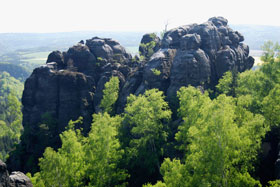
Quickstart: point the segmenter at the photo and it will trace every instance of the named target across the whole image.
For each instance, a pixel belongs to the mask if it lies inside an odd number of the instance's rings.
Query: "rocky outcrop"
[[[152,55],[155,52],[159,50],[160,46],[160,38],[154,33],[149,33],[151,34],[146,34],[142,37],[139,48],[139,52],[140,56],[142,56],[146,58],[144,59],[149,59]]]
[[[10,176],[9,174],[5,163],[0,160],[0,187],[33,187],[33,186],[29,178],[21,172],[12,172]]]
[[[65,52],[54,51],[49,56],[46,65],[35,69],[26,82],[22,100],[23,104],[23,123],[25,131],[21,139],[20,150],[10,156],[8,165],[14,170],[29,171],[37,171],[37,159],[42,156],[45,147],[50,146],[57,148],[59,144],[59,135],[65,128],[70,120],[75,120],[81,115],[84,119],[83,128],[85,132],[89,131],[92,114],[99,111],[99,106],[102,96],[104,85],[112,76],[117,76],[120,81],[120,89],[119,98],[116,105],[115,112],[122,112],[126,103],[126,99],[129,94],[140,94],[151,88],[157,88],[165,93],[169,102],[176,100],[176,92],[180,87],[189,85],[198,86],[202,89],[214,88],[218,81],[225,72],[234,68],[241,72],[251,68],[254,62],[253,58],[249,56],[249,47],[241,42],[245,39],[240,33],[229,28],[226,18],[215,17],[202,24],[194,24],[179,27],[166,32],[162,40],[154,34],[147,34],[143,36],[139,49],[140,53],[144,58],[133,58],[116,40],[95,37],[84,42],[82,41]]]
[[[224,18],[220,17],[213,17],[215,18],[210,18],[207,22],[199,25],[195,24],[184,26],[177,28],[171,30],[165,33],[162,43],[162,48],[171,48],[176,49],[180,51],[185,50],[185,52],[178,53],[178,58],[179,60],[181,55],[186,56],[186,53],[190,53],[190,59],[195,50],[196,51],[200,50],[200,60],[197,61],[204,64],[203,67],[206,71],[209,81],[205,81],[205,77],[197,82],[203,82],[208,87],[214,87],[223,74],[225,72],[234,68],[235,67],[241,72],[251,68],[254,63],[254,59],[249,56],[249,47],[243,43],[241,43],[245,38],[237,31],[233,31],[227,24],[228,21]],[[189,70],[186,66],[184,70],[186,74],[190,74],[192,70]],[[187,81],[183,83],[186,85],[193,83]],[[209,69],[207,64],[211,65],[210,66],[211,71],[209,75]]]

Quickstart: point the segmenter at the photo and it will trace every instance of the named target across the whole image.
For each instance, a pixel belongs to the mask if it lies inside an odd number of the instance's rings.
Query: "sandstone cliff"
[[[176,103],[176,92],[180,87],[190,85],[199,86],[203,89],[214,88],[218,81],[225,72],[234,68],[241,72],[251,68],[254,62],[253,58],[249,56],[249,47],[243,43],[244,37],[238,32],[231,29],[227,24],[227,19],[220,17],[215,17],[202,24],[185,25],[166,32],[162,40],[152,34],[144,35],[139,48],[139,52],[144,58],[132,57],[116,40],[95,37],[84,42],[82,41],[65,52],[55,51],[49,55],[46,65],[35,69],[26,82],[22,100],[23,106],[23,124],[25,131],[21,139],[21,146],[13,153],[8,162],[9,166],[14,170],[36,172],[37,160],[42,154],[46,146],[51,146],[55,148],[59,146],[59,135],[71,119],[75,120],[82,115],[84,119],[83,129],[89,131],[92,113],[100,111],[99,104],[102,97],[102,91],[106,82],[113,76],[117,76],[120,81],[120,92],[115,111],[121,112],[126,102],[126,97],[130,94],[139,94],[148,89],[157,88],[165,93],[169,102]]]

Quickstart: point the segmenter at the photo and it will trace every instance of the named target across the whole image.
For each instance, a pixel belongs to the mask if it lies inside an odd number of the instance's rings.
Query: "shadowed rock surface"
[[[21,172],[12,172],[10,176],[9,174],[5,163],[0,160],[0,187],[33,187],[33,186],[29,178]]]
[[[92,114],[99,111],[99,106],[102,96],[104,85],[112,76],[117,76],[120,81],[120,91],[115,110],[118,113],[122,112],[128,95],[144,93],[146,89],[157,88],[163,91],[171,104],[176,96],[176,91],[182,86],[192,85],[203,89],[214,88],[218,81],[225,72],[234,68],[241,72],[251,68],[254,62],[253,58],[249,56],[249,47],[241,42],[245,39],[240,33],[229,28],[226,18],[215,17],[202,24],[185,25],[171,30],[165,33],[161,42],[158,37],[151,34],[144,35],[139,48],[140,54],[146,58],[133,58],[117,41],[107,38],[101,38],[95,37],[84,42],[80,42],[65,52],[54,51],[49,56],[46,65],[35,69],[26,82],[22,100],[23,104],[23,125],[25,129],[19,148],[12,154],[8,161],[9,167],[13,170],[34,172],[38,170],[37,163],[47,145],[56,148],[60,146],[59,135],[65,128],[70,120],[76,120],[79,116],[83,116],[84,120],[83,128],[85,132],[89,131]]]

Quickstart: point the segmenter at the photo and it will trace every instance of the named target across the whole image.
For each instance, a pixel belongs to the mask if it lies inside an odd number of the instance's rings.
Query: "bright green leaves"
[[[2,97],[6,97],[8,94],[13,93],[19,99],[21,98],[23,90],[24,85],[23,84],[23,83],[11,76],[10,75],[9,73],[5,72],[1,72],[0,75],[0,98]]]
[[[201,110],[201,118],[189,128],[188,134],[190,141],[189,148],[190,154],[186,158],[186,164],[189,174],[191,175],[189,183],[193,186],[197,185],[202,180],[204,184],[211,184],[211,186],[224,186],[228,182],[231,171],[230,169],[238,158],[241,148],[243,145],[240,139],[240,133],[239,135],[237,124],[234,123],[234,107],[232,99],[223,95],[221,95],[214,101],[203,106]],[[193,171],[193,174],[190,172]]]
[[[81,119],[75,122],[70,121],[69,125],[67,130],[63,132],[60,136],[63,145],[56,151],[51,148],[46,148],[43,159],[41,157],[39,165],[41,170],[40,173],[36,173],[32,179],[36,187],[43,183],[46,186],[56,186],[58,187],[63,186],[67,187],[71,186],[75,187],[82,186],[89,186],[100,187],[107,186],[122,185],[124,181],[128,176],[124,170],[118,168],[118,164],[121,159],[124,152],[120,148],[120,144],[117,138],[117,129],[121,122],[121,117],[111,117],[106,113],[102,114],[95,114],[93,117],[94,119],[91,130],[88,135],[88,137],[84,137],[79,130],[74,130],[74,123],[81,123]]]
[[[264,98],[263,103],[263,109],[264,115],[267,121],[271,127],[279,126],[280,122],[280,85],[276,85],[274,89],[271,90],[268,96]]]
[[[87,139],[86,138],[85,151],[86,157],[85,159],[87,167],[87,175],[86,175],[89,180],[89,186],[94,186],[98,187],[107,186],[113,186],[119,184],[127,178],[125,171],[118,168],[118,164],[121,160],[124,153],[124,151],[120,149],[120,144],[118,139],[116,138],[117,134],[117,129],[120,125],[122,119],[118,116],[114,117],[111,117],[106,113],[102,114],[94,114],[92,119],[94,119],[91,130]]]
[[[159,76],[161,73],[161,71],[155,68],[152,68],[151,70],[155,76]]]
[[[221,93],[228,95],[231,91],[232,87],[231,87],[233,79],[232,73],[231,71],[227,71],[219,81],[219,83],[216,87],[218,92]]]
[[[171,161],[169,158],[166,158],[161,166],[161,173],[163,176],[164,181],[166,185],[166,186],[179,187],[184,186],[185,182],[187,178],[185,178],[184,166],[185,165],[181,164],[180,160],[175,159]]]
[[[85,174],[85,154],[83,148],[83,138],[79,130],[74,130],[74,124],[80,122],[80,120],[75,122],[70,121],[68,130],[64,131],[60,136],[62,143],[62,147],[56,151],[49,147],[45,151],[43,158],[39,159],[40,163],[39,164],[41,171],[37,176],[40,175],[40,176],[44,182],[45,186],[66,186],[64,187],[71,186],[83,186],[83,177]]]
[[[239,72],[238,72],[235,67],[234,69],[225,73],[223,77],[219,80],[219,84],[216,86],[218,94],[226,94],[227,96],[231,96],[236,97],[236,90],[238,86],[238,84]]]
[[[184,120],[183,124],[178,127],[178,132],[175,137],[178,142],[182,143],[180,147],[181,150],[186,150],[186,146],[188,141],[187,133],[190,127],[195,124],[202,114],[198,111],[200,111],[202,106],[205,105],[210,102],[210,99],[207,92],[204,94],[201,93],[201,91],[195,88],[190,86],[191,87],[183,87],[178,91],[178,95],[180,106],[178,110],[179,114],[183,119]]]
[[[276,57],[279,61],[280,53],[280,46],[278,42],[275,43],[275,44],[271,41],[267,41],[269,42],[264,43],[263,47],[262,45],[263,54],[261,58],[262,61],[267,62],[274,62]]]
[[[22,129],[22,121],[21,104],[19,98],[21,98],[23,88],[23,84],[19,81],[12,77],[6,72],[2,72],[0,75],[0,159],[5,161],[7,157],[9,152],[14,148],[17,142],[18,144]]]
[[[161,122],[170,120],[171,116],[171,112],[168,107],[168,104],[164,100],[163,92],[153,89],[145,92],[145,94],[137,96],[132,95],[128,97],[128,103],[125,109],[126,112],[124,118],[130,123],[132,128],[131,133],[136,137],[133,142],[138,146],[145,145],[152,143],[153,140],[159,140],[166,141],[167,134],[163,131],[164,129],[164,124]]]
[[[106,83],[105,84],[105,89],[103,91],[103,99],[101,100],[100,107],[103,111],[103,112],[107,112],[107,113],[111,114],[113,110],[115,102],[117,101],[119,92],[119,81],[118,77],[113,77]]]
[[[21,105],[21,104],[17,98],[17,97],[12,94],[9,94],[7,98],[7,107],[4,112],[6,117],[5,121],[6,121],[8,125],[12,126],[16,126],[15,130],[22,129],[22,125],[21,124],[22,120]]]
[[[185,152],[185,156],[184,163],[176,159],[171,161],[168,157],[161,166],[161,172],[166,186],[187,186],[252,186],[259,185],[259,182],[252,178],[248,172],[252,169],[252,162],[256,159],[257,153],[260,148],[261,141],[268,129],[264,125],[264,118],[259,115],[255,115],[248,110],[248,106],[252,103],[245,98],[240,98],[236,99],[225,95],[221,95],[211,101],[207,93],[202,94],[200,90],[192,87],[183,88],[178,91],[178,95],[180,102],[179,114],[183,118],[184,122],[179,127],[176,136],[176,140],[180,142],[181,146],[179,148]]]
[[[276,180],[274,181],[269,181],[268,185],[269,183],[269,186],[267,187],[279,187],[280,185],[280,180]]]
[[[134,95],[130,95],[127,100],[127,104],[124,115],[124,120],[120,132],[122,143],[127,152],[128,166],[134,175],[131,176],[132,180],[137,181],[146,182],[147,178],[153,175],[159,175],[160,161],[164,153],[163,148],[166,143],[167,139],[167,124],[171,117],[171,112],[166,101],[164,99],[163,92],[156,89],[146,91],[143,95],[136,96]],[[133,177],[141,177],[136,179]]]

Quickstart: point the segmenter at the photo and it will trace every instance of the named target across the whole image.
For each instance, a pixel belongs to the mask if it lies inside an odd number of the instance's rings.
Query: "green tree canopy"
[[[23,129],[22,124],[22,118],[20,98],[21,98],[23,88],[23,84],[19,81],[12,77],[6,72],[2,72],[0,75],[0,159],[5,161],[8,156],[9,152],[13,150],[15,146],[19,141],[22,130]]]
[[[160,160],[163,156],[164,153],[163,148],[166,142],[167,138],[167,123],[171,118],[171,112],[166,101],[164,99],[163,92],[156,89],[148,90],[142,95],[134,96],[136,95],[130,95],[127,100],[127,104],[125,109],[124,118],[123,124],[121,128],[121,134],[123,146],[128,153],[128,163],[130,170],[136,175],[132,175],[131,178],[138,183],[143,183],[149,176],[156,175],[159,171],[161,161]],[[134,177],[141,175],[138,173],[142,173],[141,177],[136,179]]]
[[[114,108],[114,105],[118,98],[119,90],[119,81],[118,77],[112,77],[106,84],[105,82],[105,87],[103,91],[103,99],[101,100],[100,107],[103,111],[103,112],[107,112],[107,113],[111,114]]]
[[[181,148],[185,148],[186,155],[183,162],[177,159],[172,160],[168,158],[164,161],[161,167],[161,172],[166,186],[250,186],[260,185],[258,181],[251,177],[249,173],[252,168],[252,164],[256,157],[261,144],[261,140],[264,136],[267,130],[264,124],[264,118],[260,115],[255,115],[246,109],[248,105],[244,100],[236,101],[234,98],[222,95],[211,101],[206,93],[204,96],[199,90],[190,87],[188,88],[181,88],[178,94],[180,102],[180,107],[179,111],[185,122],[179,127],[179,131],[176,135],[177,140],[187,139]]]
[[[106,113],[102,114],[97,114],[93,115],[93,121],[91,129],[87,137],[82,135],[79,129],[75,130],[74,124],[81,123],[81,118],[74,122],[70,121],[67,130],[63,132],[60,136],[63,145],[56,151],[50,147],[46,148],[43,157],[39,159],[40,172],[36,173],[33,177],[29,174],[34,185],[35,186],[51,186],[58,187],[62,186],[67,187],[91,186],[95,187],[114,186],[121,186],[125,184],[124,182],[128,175],[126,174],[125,170],[119,168],[118,164],[121,160],[124,152],[120,148],[120,144],[117,138],[117,129],[121,122],[121,118],[119,116],[111,117]]]

